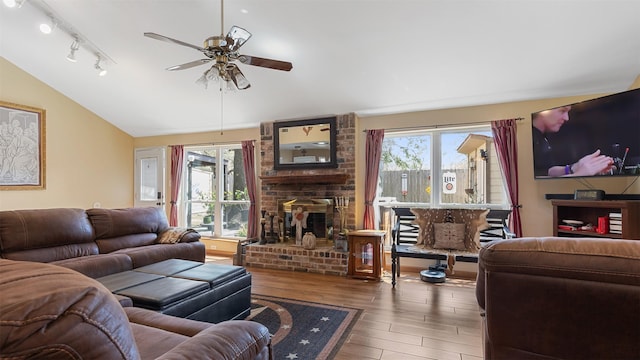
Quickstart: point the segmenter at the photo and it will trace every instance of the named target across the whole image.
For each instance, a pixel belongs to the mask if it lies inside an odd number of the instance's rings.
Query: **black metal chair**
[[[503,210],[491,209],[486,218],[489,228],[480,231],[480,242],[482,246],[491,241],[512,238],[515,236],[510,230],[508,226],[508,218],[512,211],[510,210]],[[454,257],[456,261],[469,262],[478,263],[478,256],[458,255]]]
[[[487,216],[487,221],[490,227],[484,230],[480,230],[480,241],[485,242],[502,239],[512,238],[516,236],[510,230],[508,226],[508,218],[513,210],[494,210],[492,209]]]
[[[392,286],[395,287],[396,281],[396,277],[400,276],[400,257],[427,259],[436,260],[439,265],[442,260],[447,260],[447,255],[434,253],[410,251],[410,248],[416,245],[419,233],[419,227],[413,223],[415,216],[410,210],[410,208],[393,208],[395,215],[395,223],[391,233],[393,238],[391,250],[392,270]]]
[[[396,277],[400,277],[400,257],[436,260],[436,267],[447,268],[447,264],[441,264],[442,260],[454,263],[457,261],[478,263],[478,256],[465,254],[449,256],[440,252],[419,251],[411,250],[417,243],[419,233],[419,229],[418,225],[414,224],[415,216],[408,208],[394,207],[395,221],[392,231],[391,263],[392,277],[392,286],[395,287],[396,281]],[[480,240],[481,244],[498,239],[504,239],[514,237],[507,225],[507,220],[512,210],[491,210],[486,216],[489,228],[480,231]]]

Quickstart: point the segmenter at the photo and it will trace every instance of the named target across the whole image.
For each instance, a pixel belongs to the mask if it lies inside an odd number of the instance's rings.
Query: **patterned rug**
[[[268,296],[252,294],[251,315],[246,319],[258,322],[266,326],[272,335],[272,341],[275,360],[299,359],[303,360],[324,359],[333,359],[342,345],[363,310]]]

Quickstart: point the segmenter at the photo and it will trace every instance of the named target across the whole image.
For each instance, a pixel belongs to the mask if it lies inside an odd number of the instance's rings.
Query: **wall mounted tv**
[[[534,174],[536,179],[567,177],[599,177],[640,176],[640,88],[611,95],[532,113],[532,130]]]

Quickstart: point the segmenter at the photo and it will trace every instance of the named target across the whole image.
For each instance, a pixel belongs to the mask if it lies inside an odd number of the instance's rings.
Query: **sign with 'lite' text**
[[[446,172],[444,173],[443,174],[443,185],[442,189],[444,194],[455,194],[456,192],[456,174],[452,172]]]

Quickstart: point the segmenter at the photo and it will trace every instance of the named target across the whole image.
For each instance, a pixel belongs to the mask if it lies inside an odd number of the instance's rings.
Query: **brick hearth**
[[[256,244],[246,245],[245,263],[248,266],[284,270],[317,273],[328,275],[346,276],[348,264],[348,253],[334,250],[332,246],[320,246],[313,250],[307,250],[299,246],[295,246],[287,244],[268,244],[262,245]]]

